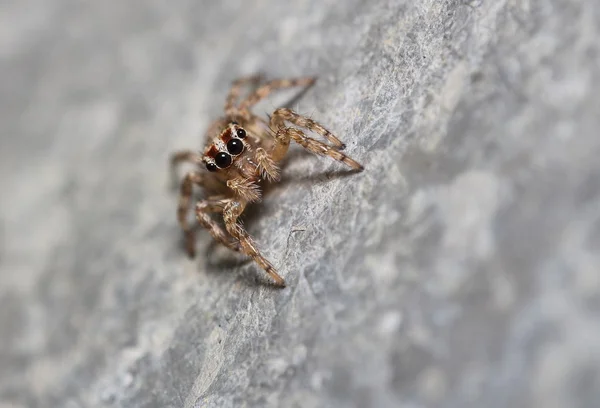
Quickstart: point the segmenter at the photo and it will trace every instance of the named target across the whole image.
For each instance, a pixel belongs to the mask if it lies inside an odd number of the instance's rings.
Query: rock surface
[[[600,401],[600,16],[595,2],[581,0],[411,1],[406,0],[194,1],[69,1],[21,0],[0,6],[1,101],[0,314],[0,407],[546,407],[593,407]],[[231,80],[259,70],[274,78],[316,74],[320,81],[292,106],[331,127],[348,145],[347,152],[367,166],[364,173],[348,176],[337,163],[293,151],[284,178],[246,222],[261,247],[289,283],[280,291],[262,283],[260,269],[213,245],[207,234],[200,234],[197,261],[186,259],[175,217],[176,195],[168,186],[167,157],[174,149],[202,147],[202,131],[220,111]],[[287,93],[260,106],[266,113],[285,101]]]

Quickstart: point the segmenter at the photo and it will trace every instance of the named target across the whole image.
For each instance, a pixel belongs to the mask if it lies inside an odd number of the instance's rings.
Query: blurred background
[[[0,6],[0,408],[89,407],[596,407],[600,398],[600,97],[600,15],[593,3],[581,0],[497,1],[422,0],[170,1],[9,0]],[[261,270],[213,244],[207,233],[199,234],[197,260],[186,258],[175,214],[177,194],[169,185],[168,155],[176,149],[201,149],[206,125],[220,114],[231,81],[258,71],[272,78],[317,75],[318,83],[291,106],[326,125],[347,144],[347,153],[367,167],[362,174],[347,175],[338,163],[292,150],[282,183],[271,189],[264,202],[252,210],[245,224],[289,284],[281,291],[263,283]],[[261,103],[257,113],[270,113],[290,94]]]

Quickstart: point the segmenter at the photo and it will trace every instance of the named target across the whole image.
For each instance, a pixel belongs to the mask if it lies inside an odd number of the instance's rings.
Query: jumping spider
[[[364,166],[339,151],[346,147],[341,141],[318,123],[287,108],[275,109],[268,121],[251,112],[251,108],[274,91],[294,87],[309,87],[315,82],[315,78],[279,79],[263,83],[259,75],[239,79],[233,83],[225,103],[225,115],[212,123],[207,130],[207,142],[203,153],[187,150],[174,153],[170,159],[173,172],[181,162],[190,162],[204,168],[208,171],[192,171],[186,174],[180,186],[180,198],[176,215],[185,235],[187,251],[190,257],[195,257],[195,231],[187,220],[193,185],[202,186],[209,196],[196,204],[195,213],[198,222],[209,231],[214,239],[229,248],[250,257],[267,272],[278,286],[285,287],[285,282],[269,261],[262,256],[252,238],[238,221],[248,203],[261,201],[261,185],[262,181],[275,182],[281,178],[278,164],[286,155],[291,139],[314,154],[328,156],[345,164],[355,170],[362,171]],[[307,137],[302,129],[311,131],[323,137],[329,144]],[[209,213],[222,213],[225,226],[225,230],[211,217]],[[250,93],[238,103],[243,87],[250,87]]]

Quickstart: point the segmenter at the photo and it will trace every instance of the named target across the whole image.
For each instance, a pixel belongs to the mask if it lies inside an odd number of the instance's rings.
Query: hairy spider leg
[[[209,213],[223,213],[224,207],[231,202],[231,199],[208,199],[197,203],[195,211],[196,213],[196,217],[201,225],[208,230],[212,237],[218,242],[224,245],[230,249],[241,253],[242,249],[238,242],[232,241],[222,228],[218,225],[216,221],[210,217]]]
[[[171,180],[173,184],[177,184],[177,169],[179,165],[186,162],[198,165],[202,164],[202,156],[197,152],[190,150],[184,150],[173,153],[170,157],[170,170]]]
[[[299,114],[288,108],[278,108],[273,113],[271,117],[271,125],[275,131],[281,127],[285,126],[286,121],[299,127],[304,128],[321,136],[333,144],[336,149],[341,150],[345,148],[345,144],[319,123],[305,116]]]
[[[271,263],[259,252],[253,239],[237,220],[244,210],[246,205],[245,201],[239,200],[231,200],[225,207],[223,211],[224,219],[226,228],[230,235],[237,239],[241,246],[241,252],[252,258],[258,265],[262,267],[269,276],[274,280],[275,284],[281,287],[285,287],[285,281],[277,272]]]
[[[271,159],[275,162],[281,161],[287,152],[289,148],[290,141],[293,140],[307,150],[315,154],[323,156],[328,156],[338,161],[343,163],[356,170],[363,171],[363,166],[348,156],[340,152],[338,149],[318,140],[308,137],[300,129],[289,127],[285,127],[285,119],[293,116],[300,117],[300,115],[286,109],[283,116],[279,114],[279,109],[271,116],[271,128],[277,131],[275,136],[276,142],[273,146],[271,152]],[[311,120],[313,129],[324,129],[322,126]],[[313,124],[319,125],[317,128]]]
[[[226,99],[224,110],[227,116],[229,116],[237,110],[236,105],[244,87],[248,85],[255,87],[263,80],[263,76],[259,74],[240,78],[233,82]]]
[[[196,185],[206,187],[210,187],[212,179],[208,174],[195,171],[191,171],[186,174],[181,183],[180,188],[180,196],[177,211],[177,219],[184,233],[187,253],[192,259],[195,255],[195,229],[189,225],[187,215],[193,191],[193,185]]]
[[[252,93],[244,100],[240,103],[239,108],[240,111],[247,111],[252,107],[275,91],[295,87],[307,87],[313,85],[317,79],[313,77],[302,77],[304,78],[284,79],[278,79],[270,81],[262,85]]]

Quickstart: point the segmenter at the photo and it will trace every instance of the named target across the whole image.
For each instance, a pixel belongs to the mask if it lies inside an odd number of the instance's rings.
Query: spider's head
[[[208,170],[212,172],[228,168],[233,164],[237,157],[241,155],[248,147],[244,140],[247,136],[246,131],[236,122],[230,122],[227,126],[213,141],[213,143],[207,147],[204,153],[203,160]]]

